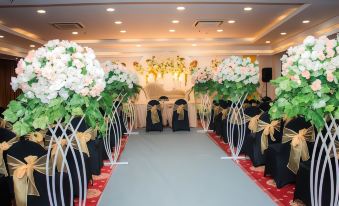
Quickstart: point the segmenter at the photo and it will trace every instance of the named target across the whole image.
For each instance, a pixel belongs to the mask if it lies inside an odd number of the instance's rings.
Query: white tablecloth
[[[147,103],[136,103],[135,106],[136,117],[136,121],[134,127],[137,128],[141,128],[146,127]],[[164,126],[169,125],[170,127],[172,126],[172,122],[173,108],[174,102],[167,102],[161,103],[161,108],[163,124]],[[197,127],[197,116],[196,107],[194,103],[188,103],[188,111],[190,127]]]

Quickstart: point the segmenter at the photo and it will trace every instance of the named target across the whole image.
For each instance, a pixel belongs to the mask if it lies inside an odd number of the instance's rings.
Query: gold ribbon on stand
[[[229,112],[229,109],[227,108],[223,109],[222,108],[221,114],[222,112],[222,120],[226,119]]]
[[[256,133],[258,129],[259,119],[261,115],[261,114],[257,115],[256,115],[252,117],[251,117],[247,115],[245,115],[245,121],[248,122],[248,127],[251,132],[252,133]]]
[[[12,145],[18,141],[18,137],[15,137],[13,138],[8,141],[4,141],[0,143],[0,174],[2,174],[6,176],[8,176],[8,174],[5,163],[3,155],[3,153],[9,149]]]
[[[307,161],[310,157],[308,147],[306,141],[310,142],[314,142],[315,140],[315,136],[313,126],[312,126],[307,129],[302,129],[298,131],[300,132],[296,132],[290,129],[286,128],[283,131],[282,143],[285,143],[291,141],[291,147],[288,165],[287,166],[292,172],[296,174],[299,168],[300,159],[304,160],[302,161]]]
[[[26,135],[26,136],[28,139],[28,140],[36,143],[42,145],[40,146],[44,147],[44,136],[46,135],[46,131],[42,130],[40,131],[32,132]]]
[[[147,105],[147,111],[150,111],[151,112],[151,116],[152,124],[156,124],[160,122],[160,119],[158,113],[159,108],[160,110],[159,105],[155,105],[151,106],[152,105]]]
[[[181,105],[174,104],[174,111],[176,111],[178,115],[178,120],[184,120],[184,113],[185,109],[187,112],[187,104],[179,104]]]
[[[24,158],[25,163],[9,155],[8,154],[7,160],[8,158],[9,171],[11,176],[13,176],[14,190],[15,196],[16,206],[27,206],[27,196],[29,195],[36,196],[40,196],[36,186],[33,173],[36,171],[42,174],[46,175],[46,162],[47,156],[45,155],[39,158],[36,156],[28,156]],[[50,164],[48,169],[51,170]],[[48,173],[51,174],[51,171]]]
[[[272,121],[271,123],[267,123],[259,119],[257,132],[264,131],[262,132],[261,141],[261,152],[264,153],[264,149],[265,151],[268,147],[268,140],[269,136],[272,141],[276,141],[275,137],[274,139],[274,134],[275,130],[278,131],[280,131],[280,122],[276,120]]]
[[[8,122],[2,118],[0,118],[0,128],[4,128],[7,129],[12,130],[13,127],[11,123]]]

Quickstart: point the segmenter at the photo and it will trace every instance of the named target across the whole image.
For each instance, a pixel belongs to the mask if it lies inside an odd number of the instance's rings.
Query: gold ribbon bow
[[[13,127],[12,124],[11,124],[2,118],[0,118],[0,128],[5,128],[11,130],[12,130]]]
[[[51,161],[53,164],[54,160],[56,161],[56,165],[58,172],[62,172],[63,158],[62,152],[66,149],[67,144],[67,140],[65,139],[61,139],[60,142],[60,146],[62,150],[61,152],[59,147],[57,143],[55,143],[52,145],[51,156]],[[65,166],[63,171],[66,172],[66,168]],[[54,156],[57,155],[57,157]],[[56,158],[56,160],[54,159]]]
[[[237,125],[241,123],[241,121],[239,121],[239,115],[240,109],[236,108],[232,108],[231,111],[232,112],[231,115],[230,122],[233,124],[237,124]]]
[[[218,106],[215,105],[213,109],[214,115],[213,113],[213,118],[217,118],[216,117],[220,112],[221,108],[222,107]]]
[[[8,162],[10,174],[13,178],[15,198],[16,204],[18,206],[27,206],[27,196],[30,195],[36,196],[40,196],[35,183],[33,172],[36,171],[42,174],[46,174],[46,160],[47,156],[45,155],[39,158],[39,160],[37,156],[28,156],[24,158],[24,159],[27,164],[9,155],[8,156]],[[51,170],[50,165],[48,168],[51,175]]]
[[[78,140],[80,144],[81,151],[88,155],[88,157],[90,156],[89,151],[87,146],[87,142],[91,140],[92,139],[94,140],[96,136],[95,133],[95,132],[91,127],[84,132],[78,132],[76,133],[76,137]]]
[[[184,120],[184,111],[187,110],[187,104],[183,104],[177,105],[175,103],[174,107],[174,111],[176,111],[178,115],[178,120]]]
[[[225,120],[227,117],[229,110],[227,107],[226,109],[222,109],[221,114],[222,112],[222,120]]]
[[[245,115],[245,119],[247,123],[248,121],[248,127],[251,132],[252,133],[256,133],[258,129],[259,119],[261,115],[259,114],[260,115],[256,115],[252,117],[251,117],[247,115]]]
[[[6,176],[8,176],[8,173],[6,168],[4,159],[3,155],[4,151],[7,151],[12,145],[18,141],[18,137],[15,137],[10,140],[6,142],[7,141],[5,141],[1,143],[0,144],[0,174],[2,174]]]
[[[160,122],[160,119],[158,114],[159,106],[160,105],[156,105],[150,106],[152,105],[147,105],[147,110],[150,111],[151,111],[151,116],[152,124],[156,124]]]
[[[290,129],[286,128],[285,128],[283,132],[284,134],[282,139],[282,143],[285,143],[291,141],[291,147],[288,165],[287,166],[292,172],[296,174],[299,168],[300,159],[304,160],[302,161],[307,161],[310,157],[308,147],[306,141],[313,142],[315,141],[314,130],[312,126],[310,128],[306,129],[300,129],[298,133]]]
[[[44,146],[44,137],[46,133],[46,131],[41,131],[37,132],[32,132],[25,136],[29,139],[27,140],[40,144],[43,148]]]
[[[275,141],[274,134],[275,130],[279,131],[280,129],[280,122],[275,120],[270,123],[267,123],[259,119],[257,132],[264,131],[262,132],[261,141],[261,152],[264,153],[264,149],[265,151],[268,147],[268,137],[270,137],[272,141]]]

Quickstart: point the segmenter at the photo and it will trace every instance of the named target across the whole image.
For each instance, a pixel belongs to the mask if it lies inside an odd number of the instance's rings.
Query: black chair
[[[3,158],[3,162],[0,162],[2,169],[1,167],[0,174],[0,201],[1,205],[7,206],[11,206],[11,198],[13,195],[13,186],[11,183],[7,162],[7,153],[8,149],[7,148],[2,151]],[[10,146],[12,146],[18,139],[17,137],[16,139],[16,134],[4,128],[0,128],[0,144],[4,144],[4,142]]]
[[[271,175],[276,182],[277,188],[281,188],[287,184],[295,182],[296,173],[298,168],[296,168],[294,164],[289,164],[289,159],[290,159],[292,135],[295,135],[299,133],[299,131],[304,131],[308,133],[304,135],[306,139],[308,153],[311,155],[313,150],[314,142],[314,130],[311,124],[301,117],[293,119],[287,123],[283,131],[282,143],[278,143],[269,145],[267,150],[265,151],[266,163],[265,171],[265,175]]]
[[[265,160],[264,151],[268,148],[262,148],[261,144],[262,142],[267,145],[268,145],[281,142],[281,121],[276,120],[271,122],[269,113],[267,111],[260,116],[258,126],[257,132],[252,136],[249,136],[252,138],[248,138],[249,143],[248,144],[250,148],[248,148],[249,156],[252,162],[255,167],[260,166],[265,164]],[[273,137],[272,139],[270,134],[266,136],[266,135],[263,134],[264,128],[268,126],[270,124],[271,124],[272,127],[274,123],[274,132]]]
[[[222,138],[221,136],[222,134],[222,120],[221,122],[222,116],[222,112],[223,108],[227,108],[227,104],[226,101],[222,100],[219,100],[219,107],[216,107],[214,113],[214,130],[216,134]]]
[[[2,118],[4,118],[3,112],[5,111],[5,108],[1,107],[0,108],[0,118],[4,119]]]
[[[160,105],[159,101],[155,100],[151,100],[150,102],[149,100],[147,107],[146,126],[146,132],[153,131],[163,131],[162,114],[161,115]],[[153,114],[153,119],[152,117]]]
[[[221,137],[225,143],[228,143],[227,135],[228,117],[228,116],[232,102],[228,100],[229,101],[223,101],[221,105],[220,104],[221,110],[220,114],[219,114],[221,118],[220,117],[221,125]]]
[[[159,96],[159,101],[169,101],[169,98],[166,96],[161,96],[160,98]]]
[[[190,131],[189,121],[188,110],[188,106],[186,100],[182,99],[179,99],[175,101],[173,109],[172,126],[172,130],[175,131]]]
[[[215,120],[216,113],[219,113],[219,106],[220,106],[218,102],[215,100],[213,100],[213,102],[211,112],[211,121],[209,127],[209,129],[215,131],[215,123],[214,118]]]
[[[263,102],[259,104],[259,109],[263,112],[268,112],[269,111],[271,106],[270,107],[270,102],[266,101],[267,102]]]
[[[262,97],[261,101],[264,102],[270,102],[273,100],[269,97],[267,96],[263,96],[265,97]]]
[[[25,158],[29,156],[35,156],[39,159],[44,156],[47,155],[47,151],[40,145],[36,143],[31,141],[25,140],[22,137],[21,140],[16,143],[8,150],[7,155],[7,159],[9,166],[9,168],[13,168],[10,163],[14,158],[25,164],[27,163]],[[39,194],[39,196],[29,195],[27,197],[27,205],[29,206],[46,205],[50,205],[47,191],[47,187],[46,174],[41,173],[34,170],[33,173],[35,184]],[[64,187],[63,189],[65,204],[68,205],[70,204],[70,195],[68,178],[64,176],[64,182],[63,180]],[[56,190],[56,200],[59,206],[61,205],[60,188],[59,181],[60,183],[60,176],[57,172],[55,176]],[[50,181],[52,178],[50,176]]]
[[[249,127],[250,120],[251,121],[255,121],[257,120],[251,118],[258,118],[260,114],[262,113],[260,109],[256,106],[251,106],[247,108],[244,111],[246,122],[246,129],[242,152],[246,155],[249,156],[249,154],[253,153],[253,149],[252,145],[249,144],[254,142],[252,141],[250,140],[253,139],[255,135],[255,133],[252,133],[252,132]]]

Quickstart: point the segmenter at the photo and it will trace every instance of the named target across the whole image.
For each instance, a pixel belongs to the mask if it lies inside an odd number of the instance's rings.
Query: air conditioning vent
[[[72,30],[83,29],[84,27],[81,23],[73,22],[59,22],[57,23],[51,23],[52,26],[59,30]]]
[[[223,20],[197,20],[194,25],[195,27],[200,29],[201,28],[215,28],[221,26],[223,24]]]

